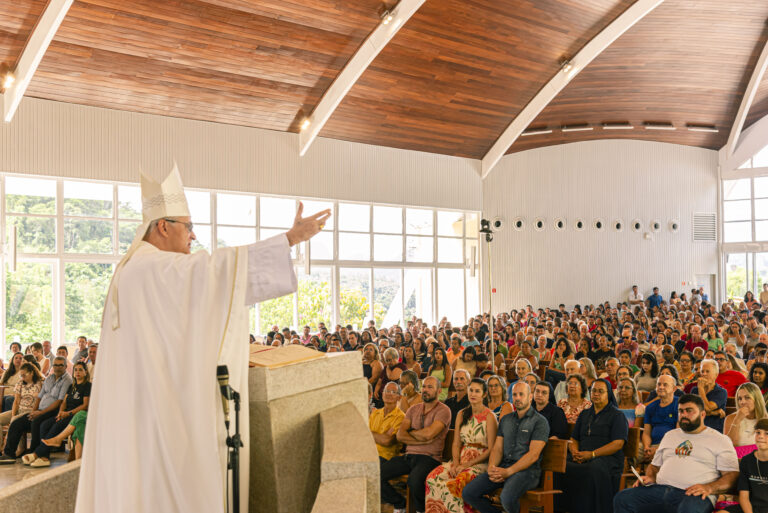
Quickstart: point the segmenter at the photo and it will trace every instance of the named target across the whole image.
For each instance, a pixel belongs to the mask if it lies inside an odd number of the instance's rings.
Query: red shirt
[[[728,397],[734,397],[739,386],[748,381],[739,371],[729,370],[719,374],[716,379],[716,383],[725,389],[727,392]]]
[[[709,348],[708,342],[705,340],[700,340],[699,342],[695,342],[691,339],[686,342],[685,347],[685,351],[693,352],[696,347],[700,347],[706,352]]]

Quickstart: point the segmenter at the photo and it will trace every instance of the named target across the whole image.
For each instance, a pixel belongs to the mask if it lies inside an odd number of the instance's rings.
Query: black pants
[[[2,398],[1,404],[0,407],[0,412],[11,411],[15,396],[14,395],[10,395]]]
[[[9,457],[15,457],[15,452],[23,435],[27,432],[31,432],[31,441],[30,450],[34,451],[40,443],[40,425],[47,419],[54,418],[57,414],[58,408],[37,417],[34,420],[30,421],[27,415],[18,418],[11,423],[8,430],[4,454]]]
[[[398,509],[406,507],[406,499],[389,484],[389,480],[404,475],[408,475],[407,483],[410,491],[411,499],[414,503],[417,511],[425,511],[425,484],[428,474],[441,463],[427,455],[407,455],[403,456],[397,456],[381,464],[380,472],[381,484],[381,502],[389,503]]]
[[[47,439],[55,437],[63,431],[70,422],[72,417],[67,417],[56,422],[55,416],[47,419],[40,424],[40,439]],[[41,442],[40,442],[34,450],[35,454],[39,457],[49,458],[51,447]]]

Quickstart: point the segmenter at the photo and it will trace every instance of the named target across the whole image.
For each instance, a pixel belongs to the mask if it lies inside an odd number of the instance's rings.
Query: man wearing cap
[[[296,291],[297,285],[289,248],[319,232],[330,214],[329,210],[304,218],[301,203],[292,227],[287,233],[247,246],[189,253],[195,234],[179,172],[175,167],[162,184],[141,175],[143,221],[129,250],[117,266],[106,298],[99,348],[99,378],[95,381],[90,403],[76,505],[76,513],[170,512],[195,511],[223,513],[228,500],[224,491],[233,489],[226,472],[226,435],[216,371],[217,365],[228,365],[229,381],[247,406],[248,332],[248,305]],[[248,414],[240,417],[240,431],[246,434],[240,467],[241,511],[248,511]]]

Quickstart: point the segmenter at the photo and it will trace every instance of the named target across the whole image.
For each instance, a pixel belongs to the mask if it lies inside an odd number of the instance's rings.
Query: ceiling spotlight
[[[525,131],[521,133],[521,136],[526,136],[539,135],[550,134],[552,133],[552,129],[540,128],[542,129],[530,129]]]
[[[15,83],[15,77],[12,73],[8,72],[4,78],[3,83],[3,89],[7,90],[8,89]]]
[[[644,128],[650,130],[666,130],[671,131],[676,130],[676,127],[670,123],[654,123],[646,122],[644,124]]]
[[[627,122],[628,123],[603,123],[601,127],[605,130],[629,130],[634,129],[634,126]]]
[[[564,126],[561,128],[562,132],[572,132],[585,131],[589,131],[593,130],[593,127],[592,127],[587,124],[584,124],[580,125],[576,125]]]
[[[702,125],[688,124],[686,128],[690,131],[698,132],[717,133],[719,132],[719,129],[714,126],[710,125]]]
[[[301,128],[302,131],[307,129],[311,124],[311,122],[310,118],[305,118],[301,124],[300,128]]]
[[[394,18],[394,13],[388,10],[382,14],[382,23],[385,25],[389,24]]]
[[[573,70],[574,68],[573,64],[568,60],[567,59],[561,62],[561,70],[562,72],[567,74]]]

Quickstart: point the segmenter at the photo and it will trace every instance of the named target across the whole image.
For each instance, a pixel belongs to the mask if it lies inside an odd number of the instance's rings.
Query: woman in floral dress
[[[487,461],[497,433],[498,423],[494,414],[484,403],[487,392],[487,384],[483,379],[475,378],[470,383],[467,394],[470,405],[458,413],[455,424],[457,433],[454,437],[452,452],[452,460],[437,467],[428,476],[426,482],[426,513],[471,513],[476,511],[462,501],[462,492],[465,485],[487,470]]]

